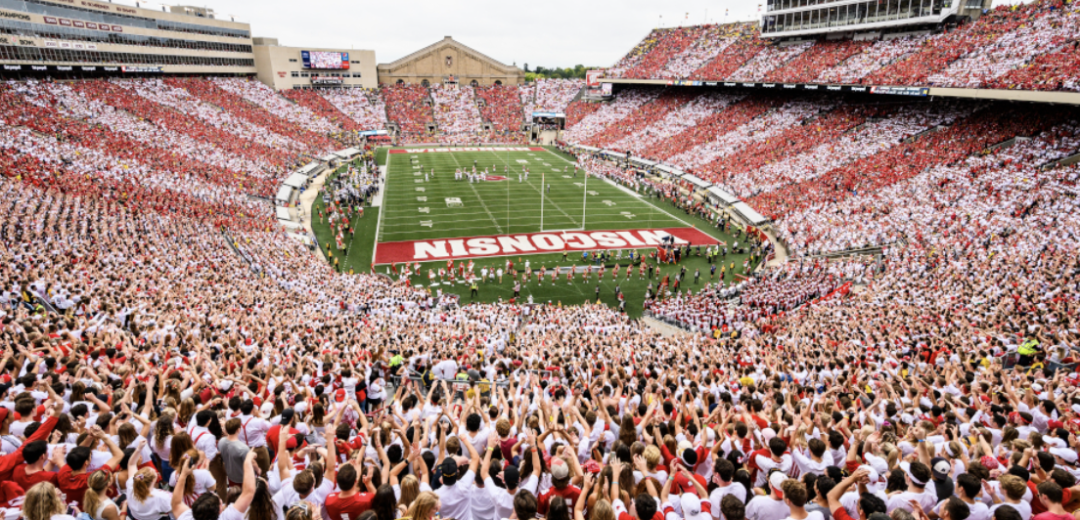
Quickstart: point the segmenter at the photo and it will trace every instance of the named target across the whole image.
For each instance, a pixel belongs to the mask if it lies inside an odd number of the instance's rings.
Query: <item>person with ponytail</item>
[[[416,499],[408,509],[404,518],[411,520],[433,520],[441,507],[441,502],[438,496],[434,492],[424,491],[419,494]]]
[[[128,460],[128,476],[126,482],[127,507],[130,517],[135,520],[155,520],[168,515],[171,510],[171,496],[168,492],[155,488],[158,481],[158,474],[153,468],[138,469],[142,457],[141,453],[146,441],[142,439]]]
[[[174,415],[171,413],[163,413],[154,424],[150,435],[151,439],[149,444],[151,451],[159,458],[163,479],[169,479],[172,475],[174,469],[170,466],[172,437],[174,432]]]
[[[287,510],[284,520],[322,520],[320,507],[307,501],[301,501]]]
[[[94,520],[121,520],[120,510],[116,505],[107,495],[108,489],[111,483],[109,473],[98,469],[88,477],[88,488],[84,494],[82,510]]]
[[[176,520],[244,520],[256,494],[257,480],[254,467],[255,453],[253,449],[248,454],[244,462],[244,473],[242,490],[238,498],[222,511],[222,501],[215,493],[205,493],[199,496],[190,507],[183,502],[183,490],[178,487],[172,494],[171,503],[172,517]],[[184,481],[193,469],[190,459],[185,455],[180,462],[178,481]]]
[[[214,490],[217,484],[216,480],[208,469],[209,465],[209,461],[203,453],[194,448],[189,450],[184,454],[188,460],[194,461],[192,470],[183,482],[177,482],[178,473],[174,472],[169,482],[170,487],[174,488],[181,487],[183,490],[185,503],[190,506],[198,496],[208,491]]]
[[[256,480],[256,489],[248,510],[246,520],[278,520],[278,516],[281,510],[275,506],[267,481],[261,478]]]

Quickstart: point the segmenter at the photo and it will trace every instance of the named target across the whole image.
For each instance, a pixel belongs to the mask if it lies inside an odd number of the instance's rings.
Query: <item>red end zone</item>
[[[710,245],[720,243],[718,240],[695,228],[663,228],[634,230],[555,232],[412,241],[378,243],[375,264],[387,264],[405,262],[423,262],[440,260],[550,253],[559,253],[565,251],[588,251],[602,249],[623,249],[648,248],[660,245],[663,238],[673,236],[677,245]]]
[[[486,147],[482,148],[476,147],[458,147],[454,148],[425,148],[403,149],[392,149],[387,152],[390,154],[402,154],[433,153],[466,152],[541,152],[548,151],[543,148],[537,147]]]

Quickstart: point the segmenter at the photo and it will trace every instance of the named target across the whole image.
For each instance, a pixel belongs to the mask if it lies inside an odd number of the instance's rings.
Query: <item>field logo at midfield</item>
[[[586,231],[535,233],[447,239],[438,239],[381,243],[377,245],[375,264],[516,255],[611,249],[653,248],[661,244],[666,237],[672,237],[677,245],[712,245],[720,242],[696,228],[682,228],[648,229],[605,231]]]
[[[507,177],[498,175],[487,175],[483,177],[483,180],[488,181],[503,181],[507,180]]]
[[[407,154],[430,153],[476,152],[540,152],[547,151],[543,148],[537,147],[486,147],[482,148],[474,147],[457,147],[453,148],[438,148],[416,149],[393,149],[389,150],[388,154]]]

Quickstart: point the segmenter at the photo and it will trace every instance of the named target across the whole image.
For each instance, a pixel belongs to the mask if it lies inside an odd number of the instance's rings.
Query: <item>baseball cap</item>
[[[696,451],[691,448],[687,448],[681,452],[681,461],[685,464],[687,468],[692,469],[695,467],[698,461],[698,455]]]
[[[776,499],[783,499],[782,483],[787,480],[787,476],[783,472],[777,471],[769,476],[768,480],[773,490]]]
[[[507,490],[516,488],[520,481],[520,474],[518,469],[516,466],[510,465],[503,472],[503,480]]]
[[[690,493],[685,493],[680,496],[680,506],[682,510],[682,517],[689,520],[701,514],[701,498],[694,494]]]
[[[951,470],[951,464],[944,458],[940,457],[936,457],[931,460],[931,465],[932,475],[935,480],[942,480],[947,479]]]
[[[445,460],[441,468],[441,473],[445,484],[447,479],[452,479],[455,483],[458,473],[458,465],[455,459],[451,457]]]
[[[569,474],[569,466],[561,459],[557,458],[553,458],[551,464],[551,473],[553,478],[560,480],[567,478]]]
[[[866,469],[868,473],[867,477],[869,478],[870,484],[876,484],[881,474],[878,470],[874,465],[862,465],[857,469]],[[887,465],[886,470],[887,472]]]
[[[1070,464],[1075,464],[1078,458],[1077,453],[1073,450],[1065,448],[1056,447],[1050,449],[1049,452],[1053,455],[1062,459],[1066,462]]]
[[[346,391],[343,389],[338,389],[335,393],[335,401],[341,403],[339,402],[344,402],[346,398]]]

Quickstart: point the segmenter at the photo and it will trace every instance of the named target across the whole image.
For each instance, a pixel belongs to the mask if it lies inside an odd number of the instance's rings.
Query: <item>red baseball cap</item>
[[[343,389],[338,389],[335,393],[335,401],[338,402],[344,402],[346,399],[346,391]]]

